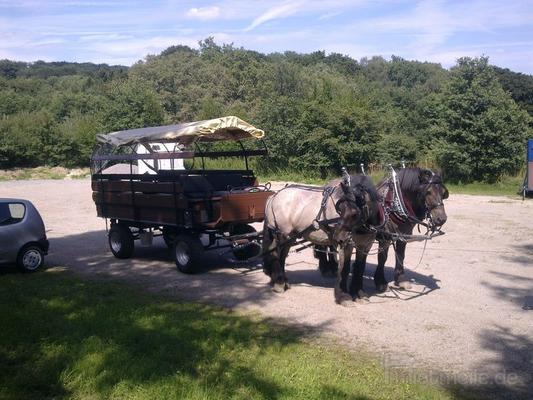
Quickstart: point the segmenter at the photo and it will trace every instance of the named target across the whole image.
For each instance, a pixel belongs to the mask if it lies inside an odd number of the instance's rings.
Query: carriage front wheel
[[[186,234],[183,234],[176,236],[174,247],[174,253],[177,269],[183,273],[191,274],[197,271],[201,263],[204,252],[204,248],[200,240],[197,236]]]

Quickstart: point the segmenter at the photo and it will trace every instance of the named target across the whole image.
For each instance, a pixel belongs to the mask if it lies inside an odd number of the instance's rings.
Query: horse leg
[[[286,243],[282,244],[285,240],[281,235],[277,234],[271,229],[265,223],[263,233],[262,249],[263,253],[263,272],[271,278],[270,284],[272,285],[272,290],[276,292],[283,292],[286,288],[287,284],[286,283],[287,280],[285,276],[284,264],[290,245]]]
[[[352,298],[347,292],[347,284],[350,267],[351,256],[353,248],[352,244],[345,244],[338,246],[338,253],[339,267],[337,273],[337,279],[336,284],[334,290],[334,295],[336,303],[346,306],[350,306],[352,304]]]
[[[404,262],[406,246],[406,242],[401,241],[397,241],[395,246],[396,256],[396,261],[394,273],[394,279],[395,285],[402,289],[411,289],[412,286],[406,278],[404,272]]]
[[[319,269],[322,275],[326,276],[329,270],[329,266],[327,252],[326,254],[327,247],[325,246],[319,245],[315,245],[314,255],[319,261]]]
[[[290,250],[292,243],[287,243],[282,246],[282,247],[280,251],[280,257],[279,262],[281,269],[281,278],[283,282],[283,291],[287,290],[291,287],[290,286],[288,282],[288,278],[286,277],[285,268],[286,259]]]
[[[378,292],[386,292],[388,285],[388,283],[385,277],[384,268],[388,257],[388,253],[390,245],[390,242],[385,240],[379,240],[378,260],[378,264],[375,271],[374,278],[374,283]]]
[[[374,238],[374,235],[359,235],[356,239],[356,257],[353,266],[353,274],[350,289],[350,293],[354,301],[358,299],[366,299],[369,297],[363,288],[363,278],[366,267],[366,261],[368,253],[371,249]]]

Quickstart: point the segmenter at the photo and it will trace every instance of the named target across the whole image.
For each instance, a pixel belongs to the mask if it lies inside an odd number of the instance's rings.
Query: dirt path
[[[148,248],[137,247],[135,259],[118,260],[110,256],[107,246],[104,221],[96,217],[88,180],[66,181],[21,181],[0,183],[0,197],[22,197],[32,200],[43,215],[51,242],[51,252],[46,262],[49,266],[64,265],[81,274],[111,277],[140,282],[150,290],[169,293],[189,299],[210,301],[229,307],[257,310],[264,314],[315,327],[351,345],[364,345],[376,353],[388,367],[423,367],[426,375],[431,368],[448,374],[448,379],[476,386],[511,386],[508,393],[523,398],[526,388],[533,394],[533,309],[533,279],[533,200],[524,202],[500,197],[452,195],[446,204],[448,221],[445,227],[446,235],[428,243],[422,262],[418,265],[424,244],[410,244],[407,249],[406,265],[410,267],[408,275],[413,281],[413,291],[405,292],[392,291],[379,295],[375,293],[371,279],[377,257],[370,256],[365,287],[372,296],[367,304],[358,304],[353,308],[346,308],[333,304],[333,279],[320,277],[310,250],[289,256],[287,270],[293,288],[281,296],[272,293],[267,284],[268,280],[261,270],[234,264],[219,251],[210,254],[209,267],[204,273],[188,276],[176,272],[169,252],[160,238],[156,240],[156,246]],[[391,278],[394,255],[390,253],[386,277]]]

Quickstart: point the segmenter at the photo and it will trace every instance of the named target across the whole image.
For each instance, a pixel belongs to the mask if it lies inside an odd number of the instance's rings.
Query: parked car
[[[21,199],[5,199],[0,198],[0,264],[11,264],[16,263],[19,269],[25,272],[33,272],[41,268],[44,262],[44,256],[48,253],[49,243],[46,236],[44,223],[39,213],[35,207],[30,201]]]

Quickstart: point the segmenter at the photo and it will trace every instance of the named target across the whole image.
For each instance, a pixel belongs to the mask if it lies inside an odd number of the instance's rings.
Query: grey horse
[[[300,185],[293,185],[286,187],[270,198],[266,205],[262,245],[264,266],[263,271],[270,277],[274,292],[282,292],[289,288],[288,281],[285,272],[285,261],[291,246],[301,238],[316,245],[331,246],[338,251],[338,271],[334,294],[336,303],[347,305],[352,302],[353,297],[349,292],[347,286],[351,254],[353,250],[354,233],[366,224],[375,207],[376,200],[369,193],[369,181],[367,177],[358,175],[350,176],[345,174],[343,178],[332,181],[324,187],[316,187]]]

